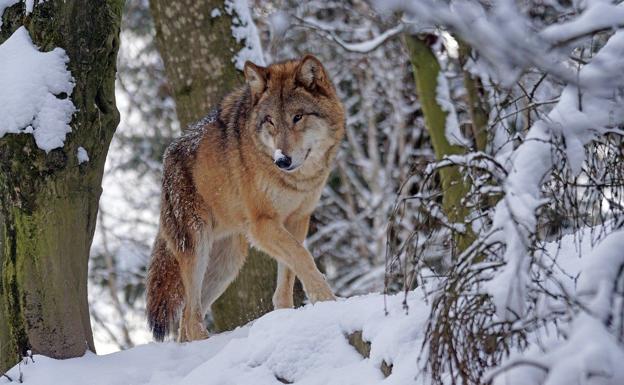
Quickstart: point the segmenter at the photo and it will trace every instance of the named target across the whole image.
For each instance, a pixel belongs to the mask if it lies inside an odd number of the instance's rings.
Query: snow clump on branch
[[[66,68],[69,59],[64,50],[58,47],[49,52],[40,52],[33,43],[25,27],[19,27],[0,47],[0,118],[0,138],[7,134],[32,133],[38,147],[47,152],[53,149],[63,147],[66,134],[71,132],[70,122],[75,111],[75,107],[69,97],[74,89],[74,82],[70,72]]]

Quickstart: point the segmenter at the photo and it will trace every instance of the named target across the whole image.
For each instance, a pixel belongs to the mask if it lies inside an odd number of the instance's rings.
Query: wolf
[[[244,67],[245,85],[227,95],[211,113],[193,125],[167,148],[164,154],[160,222],[148,270],[146,287],[148,323],[156,340],[162,341],[180,317],[178,341],[190,341],[209,337],[203,321],[210,306],[225,290],[237,275],[245,260],[249,243],[268,254],[278,261],[277,286],[273,296],[274,308],[288,308],[293,306],[293,286],[295,277],[299,277],[310,302],[334,300],[335,296],[303,243],[307,234],[310,217],[319,199],[344,134],[345,113],[336,91],[321,62],[311,54],[296,60],[290,60],[263,67],[248,61]]]

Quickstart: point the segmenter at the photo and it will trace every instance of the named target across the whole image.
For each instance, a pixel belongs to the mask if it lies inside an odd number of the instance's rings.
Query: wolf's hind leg
[[[209,261],[204,275],[202,291],[202,315],[205,316],[213,302],[224,292],[231,282],[235,279],[247,256],[248,246],[246,239],[241,235],[233,235],[215,242],[213,246]]]
[[[198,340],[207,338],[208,334],[204,325],[203,314],[201,304],[201,295],[205,270],[209,260],[212,243],[211,234],[205,229],[198,235],[193,254],[189,255],[179,255],[178,260],[185,296],[185,305],[180,322],[179,342]]]

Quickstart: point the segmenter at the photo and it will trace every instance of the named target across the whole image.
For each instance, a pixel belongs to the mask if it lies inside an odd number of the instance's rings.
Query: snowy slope
[[[184,344],[168,343],[152,343],[124,351],[101,356],[88,354],[80,359],[56,360],[41,356],[26,359],[7,373],[16,381],[22,372],[24,384],[101,385],[140,384],[275,385],[290,383],[301,385],[389,385],[426,384],[431,381],[422,370],[424,362],[419,360],[430,310],[420,289],[409,294],[407,298],[408,312],[403,307],[404,295],[386,296],[375,294],[306,306],[302,309],[273,311],[249,325],[231,332],[212,336],[207,340]],[[562,299],[565,293],[584,302],[594,315],[578,312],[559,320],[559,330],[568,330],[565,334],[556,331],[552,323],[545,323],[527,335],[529,346],[525,352],[512,351],[510,357],[488,374],[495,384],[555,383],[560,384],[582,383],[586,373],[603,373],[611,380],[598,383],[621,385],[624,378],[624,370],[616,364],[624,359],[624,351],[601,320],[594,317],[604,308],[602,290],[611,279],[599,278],[604,275],[613,276],[619,269],[607,268],[624,260],[621,253],[624,242],[624,230],[614,231],[595,247],[591,229],[564,236],[560,243],[547,244],[540,258],[550,273],[540,282],[551,294],[538,298],[536,314],[547,320],[552,312],[567,314]],[[365,359],[348,341],[347,335],[360,330],[364,340],[371,342],[370,357]],[[384,362],[393,368],[387,379],[381,369]],[[428,291],[440,284],[434,279],[427,283]],[[8,379],[0,377],[0,384],[10,383]],[[517,365],[518,362],[532,363],[536,365]]]
[[[409,312],[403,309],[403,294],[386,298],[388,315],[384,314],[384,296],[377,294],[352,298],[331,303],[321,303],[294,310],[279,310],[268,314],[249,325],[231,332],[213,336],[207,340],[179,345],[175,343],[154,343],[103,356],[88,354],[80,359],[56,360],[36,355],[33,360],[12,369],[7,374],[17,380],[21,368],[24,384],[99,384],[103,385],[126,384],[184,384],[225,385],[229,384],[278,385],[283,383],[335,385],[404,384],[415,383],[418,370],[417,360],[421,345],[424,325],[430,311],[422,299],[422,293],[418,291],[408,295]],[[364,339],[371,342],[370,358],[363,358],[348,342],[346,335],[358,330],[362,330]],[[392,374],[386,379],[380,369],[383,360],[393,365]],[[0,383],[8,383],[7,378],[1,378]]]

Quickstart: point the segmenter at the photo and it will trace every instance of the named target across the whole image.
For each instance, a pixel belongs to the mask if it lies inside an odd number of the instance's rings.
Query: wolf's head
[[[307,55],[300,59],[273,64],[267,67],[261,67],[249,62],[245,63],[244,72],[250,91],[253,106],[247,127],[260,151],[272,157],[276,166],[286,172],[293,172],[308,163],[310,166],[324,164],[323,160],[327,158],[342,138],[344,129],[344,111],[333,86],[321,62],[313,56]]]

